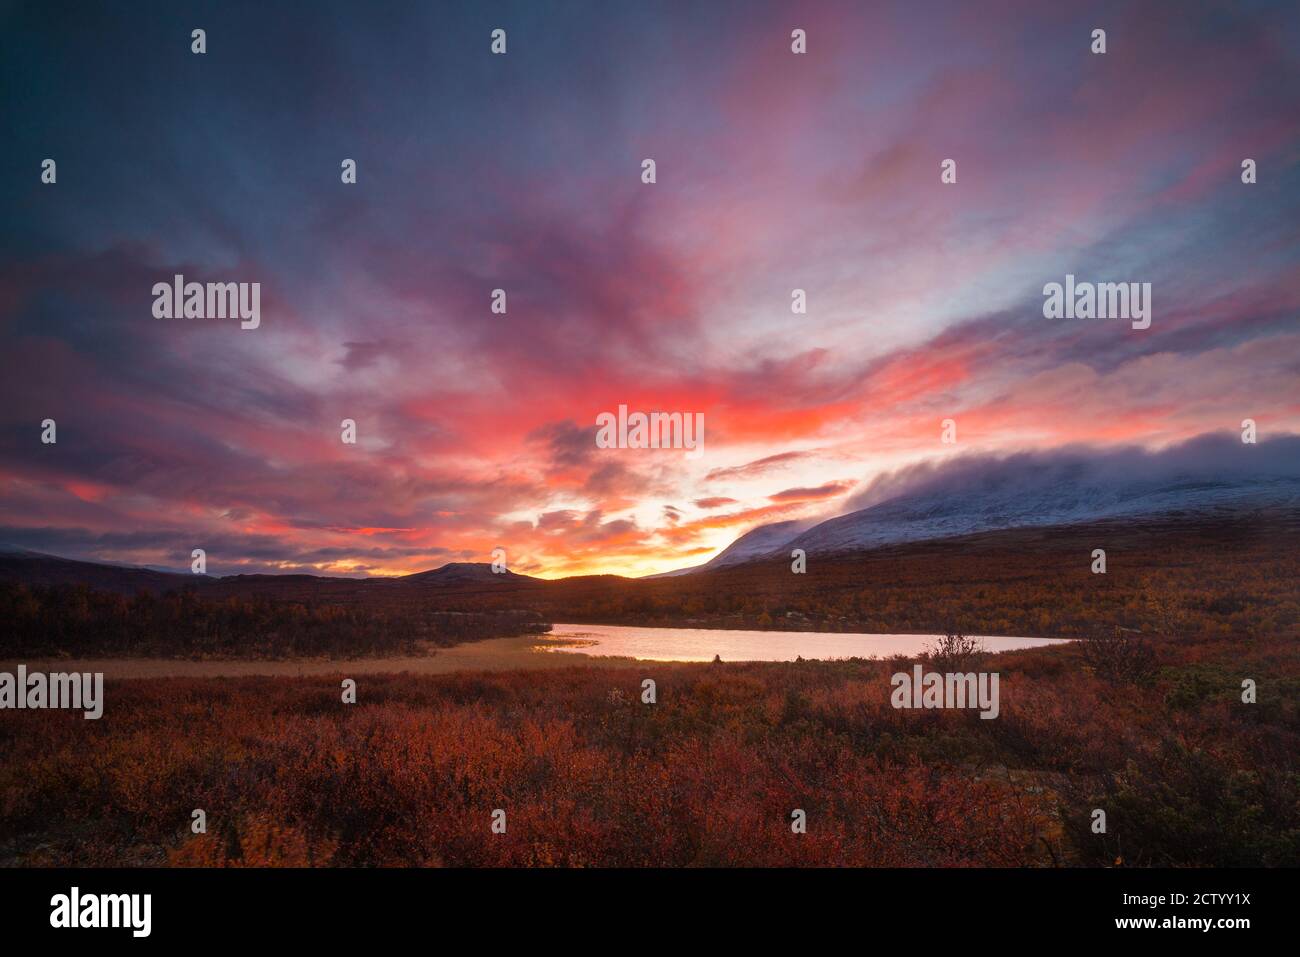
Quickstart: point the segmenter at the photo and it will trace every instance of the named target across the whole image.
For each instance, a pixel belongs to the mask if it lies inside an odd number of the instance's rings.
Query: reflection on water
[[[822,659],[861,657],[913,656],[930,649],[940,636],[700,629],[597,625],[557,624],[548,637],[559,641],[544,646],[546,650],[557,653],[628,657],[648,660],[700,662],[711,661],[718,655],[723,661],[792,661],[798,657]],[[1014,650],[1064,643],[1064,639],[1004,637],[981,637],[983,648],[992,652]]]

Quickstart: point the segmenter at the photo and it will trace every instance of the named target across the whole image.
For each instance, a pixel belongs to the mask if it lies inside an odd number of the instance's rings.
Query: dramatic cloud
[[[784,467],[801,460],[809,458],[811,454],[804,452],[784,452],[764,457],[742,465],[711,470],[705,477],[706,481],[715,481],[738,478],[747,478],[764,474],[770,471]]]
[[[0,538],[16,545],[80,557],[181,568],[203,546],[213,569],[389,575],[508,550],[510,568],[542,574],[655,572],[699,561],[757,523],[813,518],[842,503],[844,475],[865,476],[859,503],[973,455],[1047,465],[1058,448],[1125,449],[1113,464],[1140,467],[1145,454],[1255,418],[1263,439],[1300,431],[1300,189],[1296,5],[1144,3],[1107,10],[1110,53],[1088,52],[1095,12],[1020,1],[997,5],[827,2],[798,5],[810,50],[789,52],[790,6],[749,0],[707,6],[506,4],[494,13],[411,4],[382,18],[358,4],[321,2],[292,17],[268,17],[261,4],[225,3],[207,13],[208,54],[189,53],[190,14],[181,9],[88,12],[72,21],[48,4],[9,6],[0,15],[0,87],[14,92],[0,164]],[[153,318],[151,288],[179,274],[198,281],[260,282],[262,326],[245,332],[233,321]],[[1153,324],[1042,318],[1042,288],[1065,277],[1153,284]],[[704,415],[703,450],[596,448],[595,417],[620,407]],[[494,58],[485,40],[497,21],[510,24],[510,54]],[[57,184],[39,183],[41,158],[58,160]],[[642,158],[657,160],[658,182],[640,182]],[[957,160],[957,183],[939,182],[943,159]],[[1241,183],[1240,162],[1258,163],[1258,183]],[[340,182],[343,159],[357,160],[357,183]],[[44,420],[57,421],[57,444],[40,442]],[[943,420],[955,421],[957,444],[941,443]],[[793,290],[806,291],[807,312],[791,312]],[[356,422],[356,444],[341,441],[344,419]]]
[[[708,510],[719,508],[729,505],[738,504],[736,499],[725,497],[707,497],[694,500],[694,505],[698,508]]]
[[[853,486],[853,482],[843,481],[835,481],[813,488],[794,488],[783,490],[768,497],[774,502],[809,501],[831,498],[843,494]]]

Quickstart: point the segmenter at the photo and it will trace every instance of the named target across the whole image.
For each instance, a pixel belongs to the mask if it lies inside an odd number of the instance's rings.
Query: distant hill
[[[81,561],[6,546],[0,548],[0,581],[17,582],[38,585],[84,584],[101,590],[131,594],[141,589],[158,592],[190,586],[198,586],[211,581],[204,576],[163,572],[140,567]]]
[[[453,562],[435,569],[404,576],[399,580],[412,584],[448,585],[473,583],[490,584],[501,584],[540,580],[529,576],[520,575],[506,570],[494,572],[491,565],[487,563]]]
[[[40,585],[82,584],[105,591],[134,595],[139,590],[158,592],[188,588],[198,588],[218,596],[234,594],[255,594],[294,599],[316,596],[339,597],[392,588],[417,588],[421,586],[517,585],[542,581],[533,577],[510,572],[494,573],[488,563],[450,563],[435,569],[400,577],[359,579],[303,574],[246,574],[215,576],[165,572],[141,567],[69,559],[8,546],[0,546],[0,581]]]

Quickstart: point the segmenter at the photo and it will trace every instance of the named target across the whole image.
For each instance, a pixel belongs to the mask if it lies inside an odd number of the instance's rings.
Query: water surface
[[[733,630],[562,624],[556,623],[549,637],[561,641],[545,647],[553,653],[627,657],[645,660],[696,662],[712,661],[716,655],[724,661],[792,661],[801,656],[806,659],[882,658],[894,655],[915,656],[930,649],[942,635],[916,635]],[[1016,650],[1063,643],[1066,639],[981,636],[982,648],[992,652]]]
[[[14,673],[19,663],[27,665],[29,672],[102,672],[107,680],[172,677],[310,676],[390,673],[443,674],[456,672],[552,669],[577,666],[617,667],[632,659],[656,661],[708,662],[718,655],[725,661],[792,661],[796,658],[886,657],[894,654],[915,655],[931,647],[938,635],[886,635],[555,624],[551,634],[490,639],[437,649],[430,655],[380,658],[260,660],[241,659],[207,660],[149,658],[115,659],[61,659],[37,658],[0,662],[0,670]],[[1012,650],[1060,643],[1058,639],[991,637],[981,639],[986,651]]]

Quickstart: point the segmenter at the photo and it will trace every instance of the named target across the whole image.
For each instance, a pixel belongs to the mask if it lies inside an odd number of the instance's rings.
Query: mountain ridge
[[[1243,444],[1229,436],[1209,435],[1154,453],[1129,448],[1100,452],[1071,448],[1045,453],[1019,453],[1002,457],[974,456],[904,469],[878,478],[851,500],[871,504],[822,520],[776,522],[752,527],[707,563],[655,576],[668,577],[789,556],[794,549],[822,556],[865,550],[888,545],[956,537],[1001,529],[1074,525],[1128,517],[1156,517],[1186,512],[1209,515],[1245,509],[1300,506],[1300,436],[1283,436],[1242,453]]]

